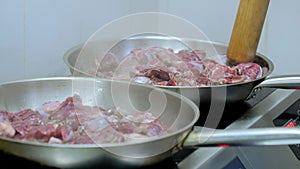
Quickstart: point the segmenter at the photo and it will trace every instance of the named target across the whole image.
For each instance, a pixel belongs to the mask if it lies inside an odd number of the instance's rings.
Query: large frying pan
[[[300,77],[296,75],[278,76],[270,76],[274,68],[272,61],[265,56],[257,52],[254,61],[263,67],[267,67],[267,72],[264,73],[263,76],[254,80],[246,82],[224,85],[202,87],[178,86],[168,86],[162,87],[179,93],[193,100],[196,104],[203,103],[217,102],[236,103],[243,102],[255,93],[256,89],[261,87],[292,88],[299,88]],[[135,36],[124,39],[117,43],[109,50],[104,52],[112,52],[121,60],[125,59],[125,56],[133,49],[139,47],[148,47],[159,46],[167,48],[172,48],[175,52],[184,49],[201,49],[206,51],[208,55],[213,56],[218,54],[225,55],[227,51],[227,45],[222,43],[216,42],[206,41],[195,39],[179,38],[169,37],[157,35],[147,35],[144,34]],[[71,48],[64,54],[63,59],[73,76],[82,76],[96,77],[98,76],[94,73],[89,72],[93,69],[97,71],[98,67],[95,63],[96,57],[102,54],[103,51],[96,50],[102,45],[107,44],[108,41],[90,41],[85,44],[80,44]]]
[[[106,108],[113,106],[119,106],[128,112],[143,111],[147,110],[152,113],[168,127],[169,133],[165,135],[135,142],[107,144],[85,144],[71,145],[39,143],[29,142],[0,137],[0,149],[7,153],[37,162],[43,165],[61,168],[82,168],[94,166],[105,168],[131,168],[154,164],[169,156],[179,148],[193,146],[214,146],[221,144],[253,146],[264,145],[282,145],[300,143],[300,128],[261,128],[241,130],[216,130],[205,128],[200,128],[192,130],[194,124],[198,119],[200,114],[197,105],[187,98],[169,90],[143,85],[126,83],[125,81],[113,81],[84,77],[57,77],[53,78],[30,79],[10,82],[0,84],[0,109],[15,112],[19,111],[25,108],[34,108],[49,100],[63,100],[67,97],[76,93],[81,95],[84,104],[97,105]]]

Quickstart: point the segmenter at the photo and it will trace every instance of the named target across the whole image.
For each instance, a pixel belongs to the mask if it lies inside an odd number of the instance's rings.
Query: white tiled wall
[[[122,0],[0,0],[0,78],[0,82],[19,79],[52,76],[65,76],[69,75],[68,69],[64,63],[62,57],[65,51],[73,46],[84,42],[98,29],[113,20],[123,16],[137,12],[156,11],[169,13],[184,18],[198,27],[212,40],[228,43],[238,6],[239,1],[235,0]],[[283,1],[279,0],[270,2],[267,18],[259,46],[258,51],[267,56],[274,62],[275,66],[274,74],[283,74],[300,73],[299,60],[298,53],[300,53],[299,41],[300,37],[300,1],[296,0],[289,0]]]

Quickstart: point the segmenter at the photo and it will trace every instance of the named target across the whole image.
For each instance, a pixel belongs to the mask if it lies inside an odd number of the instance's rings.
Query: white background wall
[[[102,26],[113,20],[126,15],[138,12],[147,12],[151,11],[166,12],[184,18],[199,27],[211,40],[228,43],[233,25],[239,2],[238,0],[0,0],[0,82],[5,81],[27,78],[54,76],[68,76],[69,72],[67,67],[64,63],[62,57],[65,51],[77,44],[85,42],[90,36]],[[258,51],[268,57],[274,62],[275,68],[273,74],[300,74],[299,59],[300,47],[299,43],[300,37],[300,0],[277,0],[270,2],[268,12],[261,39],[259,44]]]

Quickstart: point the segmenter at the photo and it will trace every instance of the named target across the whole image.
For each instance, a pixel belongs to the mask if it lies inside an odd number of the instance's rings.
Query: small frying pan
[[[292,89],[299,88],[300,84],[300,75],[290,75],[270,76],[274,69],[274,64],[270,59],[262,54],[257,53],[253,61],[261,66],[266,68],[266,72],[259,78],[250,81],[239,83],[210,86],[159,86],[162,88],[177,92],[187,97],[192,100],[197,104],[205,104],[213,102],[226,102],[226,104],[237,103],[243,102],[254,95],[256,90],[262,87],[269,88],[287,88]],[[193,49],[198,49],[206,51],[208,56],[221,55],[225,55],[227,51],[228,47],[225,43],[206,41],[196,39],[182,38],[177,38],[174,44],[174,38],[168,37],[150,35],[141,35],[139,36],[131,37],[121,41],[111,49],[119,61],[124,60],[130,51],[137,47],[142,47],[146,48],[156,46],[171,48],[177,51],[188,48]],[[64,55],[63,59],[73,76],[97,77],[94,73],[90,73],[90,70],[99,68],[95,64],[95,57],[98,53],[91,54],[84,50],[82,43],[69,49]],[[100,42],[89,43],[91,49],[95,49],[106,41],[98,41]],[[187,45],[185,47],[181,44]],[[178,43],[179,41],[183,42]]]
[[[95,166],[100,166],[103,168],[132,168],[141,166],[152,165],[168,157],[172,156],[173,152],[186,147],[217,146],[220,144],[227,144],[231,146],[237,146],[284,145],[300,143],[300,128],[261,128],[237,130],[216,130],[208,128],[193,128],[200,115],[198,107],[189,99],[174,92],[167,90],[146,85],[142,85],[123,81],[113,81],[109,80],[84,77],[57,77],[51,78],[30,79],[10,82],[0,84],[0,109],[15,112],[19,111],[25,108],[34,108],[49,100],[63,100],[67,97],[76,93],[80,95],[84,104],[100,106],[106,108],[113,106],[118,106],[127,112],[145,111],[147,110],[153,114],[168,127],[168,133],[162,136],[132,142],[103,144],[79,144],[75,145],[65,144],[51,144],[26,141],[22,141],[10,138],[0,137],[0,150],[16,156],[37,162],[47,166],[62,168],[81,168]]]

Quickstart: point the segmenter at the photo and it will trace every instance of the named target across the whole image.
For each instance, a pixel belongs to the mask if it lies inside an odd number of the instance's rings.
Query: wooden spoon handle
[[[227,51],[227,56],[229,60],[236,63],[253,61],[255,57],[258,44],[263,26],[268,7],[269,0],[240,0],[240,2],[237,14],[231,36],[229,44]]]

